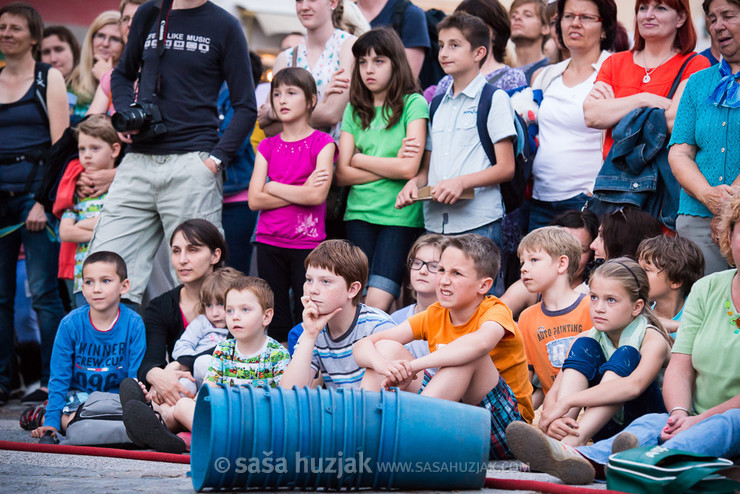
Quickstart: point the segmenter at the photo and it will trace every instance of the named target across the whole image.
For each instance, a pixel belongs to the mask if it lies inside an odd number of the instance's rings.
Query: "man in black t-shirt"
[[[176,0],[166,20],[164,53],[158,55],[159,2],[151,1],[138,8],[131,25],[128,43],[111,79],[113,103],[117,111],[125,111],[133,101],[155,104],[160,110],[167,133],[147,139],[137,139],[135,132],[121,137],[130,144],[110,189],[90,246],[90,252],[109,250],[119,253],[127,262],[131,283],[130,300],[139,304],[150,274],[152,258],[163,237],[167,240],[178,225],[189,218],[204,218],[220,228],[221,223],[223,171],[256,121],[256,106],[246,39],[239,23],[232,15],[207,0]],[[224,134],[219,139],[218,128],[217,96],[224,79],[229,87],[234,116]],[[141,73],[136,96],[134,89],[140,67]]]

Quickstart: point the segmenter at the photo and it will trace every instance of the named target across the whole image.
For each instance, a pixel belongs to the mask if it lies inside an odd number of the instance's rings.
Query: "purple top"
[[[325,221],[326,205],[324,203],[314,206],[303,206],[295,204],[272,210],[261,210],[258,221],[255,241],[278,247],[296,249],[312,249],[325,239]],[[260,142],[257,150],[268,161],[267,174],[269,179],[287,185],[303,185],[315,168],[318,155],[328,144],[334,144],[333,137],[316,129],[311,135],[299,141],[287,142],[282,140],[281,135],[266,138]]]
[[[528,85],[524,73],[519,69],[506,66],[485,75],[486,80],[490,81],[495,78],[493,85],[497,88],[506,91]],[[424,91],[424,95],[428,102],[435,96],[445,93],[452,83],[452,77],[449,75],[445,75],[436,86],[431,86]]]

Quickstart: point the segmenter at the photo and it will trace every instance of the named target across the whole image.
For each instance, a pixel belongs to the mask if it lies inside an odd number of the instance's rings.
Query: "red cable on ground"
[[[517,479],[504,479],[487,477],[485,483],[485,487],[494,489],[513,490],[526,490],[557,494],[621,494],[621,491],[617,491],[574,486],[540,481]]]
[[[0,449],[7,450],[46,453],[67,454],[108,457],[138,460],[166,462],[173,463],[190,464],[190,455],[184,455],[149,451],[120,449],[84,446],[54,445],[5,441],[0,441]]]

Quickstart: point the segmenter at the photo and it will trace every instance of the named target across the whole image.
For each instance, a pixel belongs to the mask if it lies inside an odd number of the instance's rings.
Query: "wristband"
[[[678,406],[673,408],[672,408],[669,413],[669,416],[671,416],[673,412],[679,410],[683,411],[687,413],[687,415],[691,415],[691,412],[687,409],[683,407]]]

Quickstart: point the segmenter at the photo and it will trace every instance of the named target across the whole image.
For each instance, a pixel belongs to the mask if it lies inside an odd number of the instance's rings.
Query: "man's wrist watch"
[[[224,167],[222,163],[222,160],[213,155],[209,155],[209,157],[208,158],[212,160],[216,165],[218,170],[221,171],[225,170],[224,169]]]

